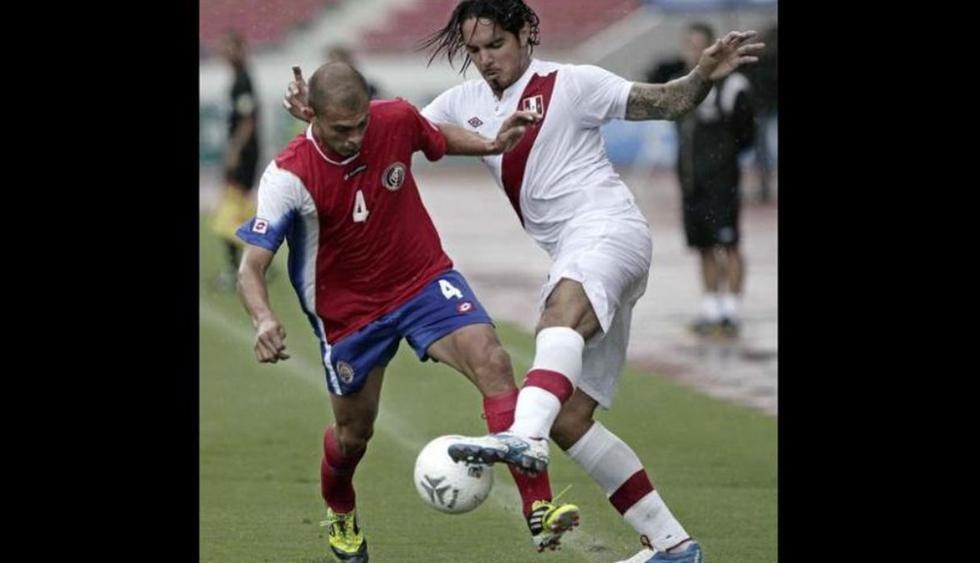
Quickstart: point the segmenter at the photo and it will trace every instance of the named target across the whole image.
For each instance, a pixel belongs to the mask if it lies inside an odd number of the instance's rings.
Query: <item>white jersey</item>
[[[561,64],[533,59],[524,75],[504,92],[499,101],[483,78],[466,82],[444,92],[423,109],[422,114],[433,122],[455,124],[490,138],[495,137],[505,119],[519,109],[543,113],[543,121],[529,129],[519,145],[507,153],[483,158],[499,186],[505,191],[527,232],[554,258],[562,234],[571,219],[626,214],[643,219],[630,192],[608,160],[599,127],[611,119],[624,118],[632,82],[596,66]]]

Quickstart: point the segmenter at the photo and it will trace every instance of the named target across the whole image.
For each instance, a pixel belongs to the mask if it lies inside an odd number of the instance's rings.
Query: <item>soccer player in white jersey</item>
[[[678,522],[653,486],[638,456],[627,444],[593,418],[596,407],[610,408],[625,359],[632,307],[645,291],[652,249],[649,225],[606,156],[599,127],[612,119],[644,120],[676,119],[695,108],[709,92],[713,83],[745,63],[755,62],[763,44],[749,42],[756,32],[730,32],[703,51],[698,65],[688,75],[664,84],[633,83],[596,66],[557,64],[532,58],[533,46],[539,43],[538,16],[521,0],[464,0],[457,5],[445,27],[431,36],[426,46],[435,47],[432,59],[444,51],[451,62],[464,50],[462,70],[473,62],[483,78],[466,82],[443,93],[421,112],[433,122],[454,124],[491,137],[506,117],[518,109],[538,112],[542,117],[510,153],[482,158],[513,206],[524,228],[554,261],[542,291],[534,361],[519,395],[513,425],[507,431],[460,442],[449,449],[456,460],[506,463],[536,472],[548,466],[548,435],[605,490],[610,502],[639,534],[646,548],[630,561],[700,563],[703,559],[701,547]],[[285,102],[291,113],[300,118],[306,98],[300,84],[290,84]]]

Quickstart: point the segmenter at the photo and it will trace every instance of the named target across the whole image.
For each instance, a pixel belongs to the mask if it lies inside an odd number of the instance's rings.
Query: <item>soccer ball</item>
[[[493,485],[494,475],[491,467],[481,464],[469,464],[462,462],[454,462],[448,455],[448,446],[461,439],[457,434],[439,437],[429,442],[418,455],[414,471],[414,478],[416,489],[425,503],[439,511],[452,514],[466,513],[478,507],[489,495]]]

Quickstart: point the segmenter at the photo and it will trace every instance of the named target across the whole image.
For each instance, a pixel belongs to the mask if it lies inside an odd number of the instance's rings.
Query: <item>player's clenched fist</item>
[[[256,338],[254,346],[255,353],[259,362],[275,363],[281,360],[285,360],[290,357],[285,351],[286,348],[285,343],[286,333],[284,328],[278,320],[270,317],[259,321],[256,327]]]

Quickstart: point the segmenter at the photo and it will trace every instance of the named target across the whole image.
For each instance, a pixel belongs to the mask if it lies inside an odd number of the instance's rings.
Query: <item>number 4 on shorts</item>
[[[460,290],[444,279],[440,279],[439,282],[440,288],[445,298],[448,299],[455,297],[459,299],[463,298],[463,295]]]

